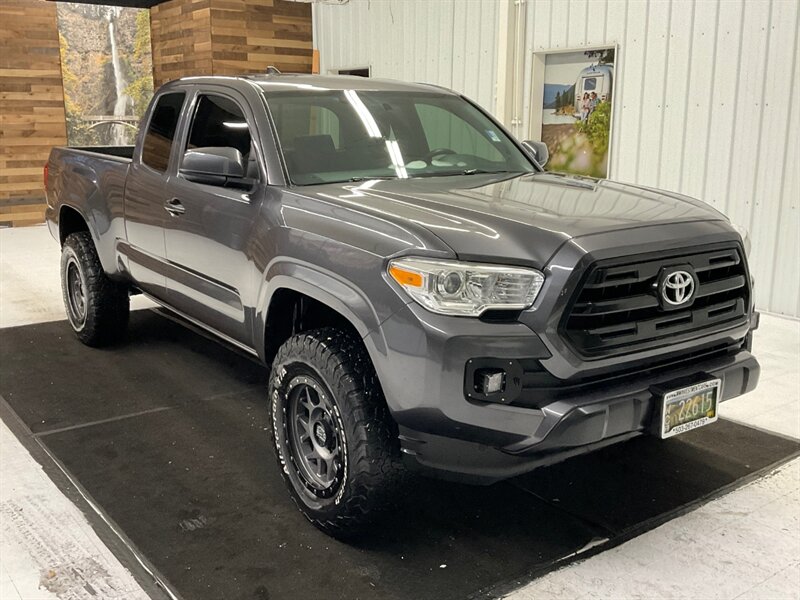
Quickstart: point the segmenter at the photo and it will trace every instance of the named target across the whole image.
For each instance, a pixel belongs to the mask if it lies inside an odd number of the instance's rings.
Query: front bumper
[[[389,404],[400,431],[401,447],[411,467],[436,471],[437,476],[480,483],[490,483],[644,433],[649,429],[657,400],[651,388],[699,376],[717,377],[723,381],[722,402],[755,389],[761,368],[750,353],[746,327],[715,333],[696,345],[691,356],[681,359],[680,355],[652,369],[645,364],[633,371],[626,370],[630,359],[623,357],[603,374],[592,368],[590,377],[579,382],[566,380],[557,393],[544,388],[535,408],[528,403],[502,404],[469,400],[464,391],[465,364],[477,356],[553,363],[553,357],[541,339],[522,323],[486,323],[480,320],[436,316],[411,303],[382,324],[381,330],[365,338]]]

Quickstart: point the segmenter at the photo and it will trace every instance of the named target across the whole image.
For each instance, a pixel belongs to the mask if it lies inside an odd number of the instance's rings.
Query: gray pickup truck
[[[133,148],[53,148],[45,173],[50,231],[62,246],[62,280],[67,316],[79,339],[92,346],[115,342],[125,334],[131,294],[140,293],[271,366],[268,396],[272,440],[283,477],[297,506],[317,527],[340,536],[359,529],[396,494],[408,468],[477,483],[490,483],[642,434],[666,438],[716,421],[718,404],[756,387],[760,367],[751,353],[752,331],[757,325],[745,238],[719,213],[699,200],[639,186],[544,172],[547,150],[540,142],[518,142],[490,115],[461,95],[435,86],[356,78],[274,74],[249,77],[192,77],[171,82],[156,92]]]

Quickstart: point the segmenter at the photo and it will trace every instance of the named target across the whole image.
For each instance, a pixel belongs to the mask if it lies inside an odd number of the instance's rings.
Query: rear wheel
[[[269,390],[271,427],[275,449],[283,478],[296,505],[313,524],[329,534],[341,537],[354,534],[365,527],[390,504],[402,478],[397,435],[370,360],[359,339],[345,332],[332,328],[325,328],[293,336],[280,348],[273,364]]]
[[[129,292],[127,287],[109,279],[103,269],[89,232],[79,232],[68,235],[62,248],[61,265],[61,279],[63,296],[67,317],[78,338],[84,343],[91,346],[101,346],[115,342],[124,337],[129,317]]]

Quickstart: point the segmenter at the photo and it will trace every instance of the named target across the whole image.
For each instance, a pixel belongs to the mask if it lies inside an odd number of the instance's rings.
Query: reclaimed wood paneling
[[[283,71],[310,73],[312,64],[312,30],[310,5],[282,0],[172,0],[151,9],[151,30],[153,49],[154,79],[156,86],[179,77],[191,75],[236,75],[264,72],[270,64]]]
[[[0,225],[24,225],[42,222],[45,205],[42,172],[52,146],[66,144],[66,126],[55,3],[38,0],[1,0],[0,5],[0,117]]]
[[[211,0],[211,32],[215,75],[233,75],[251,73],[263,73],[270,64],[282,71],[310,73],[312,64],[312,34],[311,9],[309,4],[274,0]]]
[[[151,9],[151,35],[154,84],[157,87],[171,80],[190,75],[207,75],[212,73],[211,25],[210,14],[211,0],[173,0],[156,6]]]

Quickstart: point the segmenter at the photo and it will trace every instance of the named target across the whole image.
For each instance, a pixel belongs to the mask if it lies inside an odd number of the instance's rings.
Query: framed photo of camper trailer
[[[551,171],[602,178],[607,178],[609,174],[615,102],[615,83],[617,76],[618,46],[607,46],[538,52],[534,54],[534,65],[529,136],[547,143],[550,158],[546,168]]]

